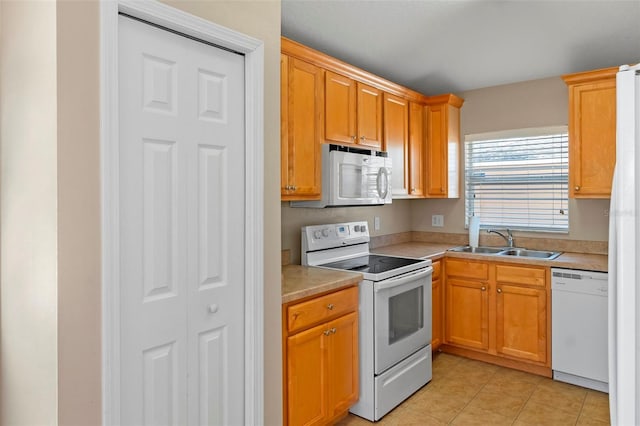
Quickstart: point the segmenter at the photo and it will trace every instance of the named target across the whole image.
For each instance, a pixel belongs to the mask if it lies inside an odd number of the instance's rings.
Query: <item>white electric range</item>
[[[369,250],[370,237],[366,221],[302,227],[302,264],[332,269],[353,271],[362,273],[364,278],[359,287],[359,342],[360,394],[359,401],[349,410],[353,413],[372,421],[377,421],[417,390],[432,379],[431,352],[431,283],[432,269],[430,260],[371,254]]]

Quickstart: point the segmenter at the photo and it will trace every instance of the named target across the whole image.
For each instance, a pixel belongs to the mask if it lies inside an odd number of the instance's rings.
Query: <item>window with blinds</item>
[[[568,232],[568,136],[566,126],[561,128],[529,129],[506,133],[475,135],[468,135],[465,139],[465,186],[467,227],[469,216],[480,216],[481,228],[507,228],[515,230],[557,232]]]

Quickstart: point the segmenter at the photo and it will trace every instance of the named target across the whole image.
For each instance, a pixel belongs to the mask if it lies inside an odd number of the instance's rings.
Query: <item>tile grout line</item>
[[[532,396],[539,387],[541,382],[538,382],[530,393],[522,405],[511,424],[514,425],[517,421],[522,412],[530,400]]]
[[[575,425],[577,425],[584,409],[584,405],[585,405],[588,394],[588,391],[587,391],[584,396],[581,406],[581,407],[576,420]]]
[[[486,386],[492,378],[496,375],[498,370],[495,370],[494,372],[487,380],[482,386],[473,396],[467,403],[464,407],[463,406],[457,414],[446,424],[451,425],[456,418],[461,414]]]

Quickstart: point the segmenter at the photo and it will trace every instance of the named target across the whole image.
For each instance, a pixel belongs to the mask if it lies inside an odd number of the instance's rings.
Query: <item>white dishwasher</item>
[[[553,379],[601,391],[608,392],[608,335],[607,298],[608,288],[607,273],[588,271],[552,268],[552,361]]]

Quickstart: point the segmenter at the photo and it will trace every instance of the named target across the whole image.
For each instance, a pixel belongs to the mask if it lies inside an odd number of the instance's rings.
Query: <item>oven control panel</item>
[[[304,251],[312,251],[338,247],[355,244],[369,242],[369,230],[367,221],[354,222],[320,225],[315,225],[302,227],[302,245],[301,249]]]

